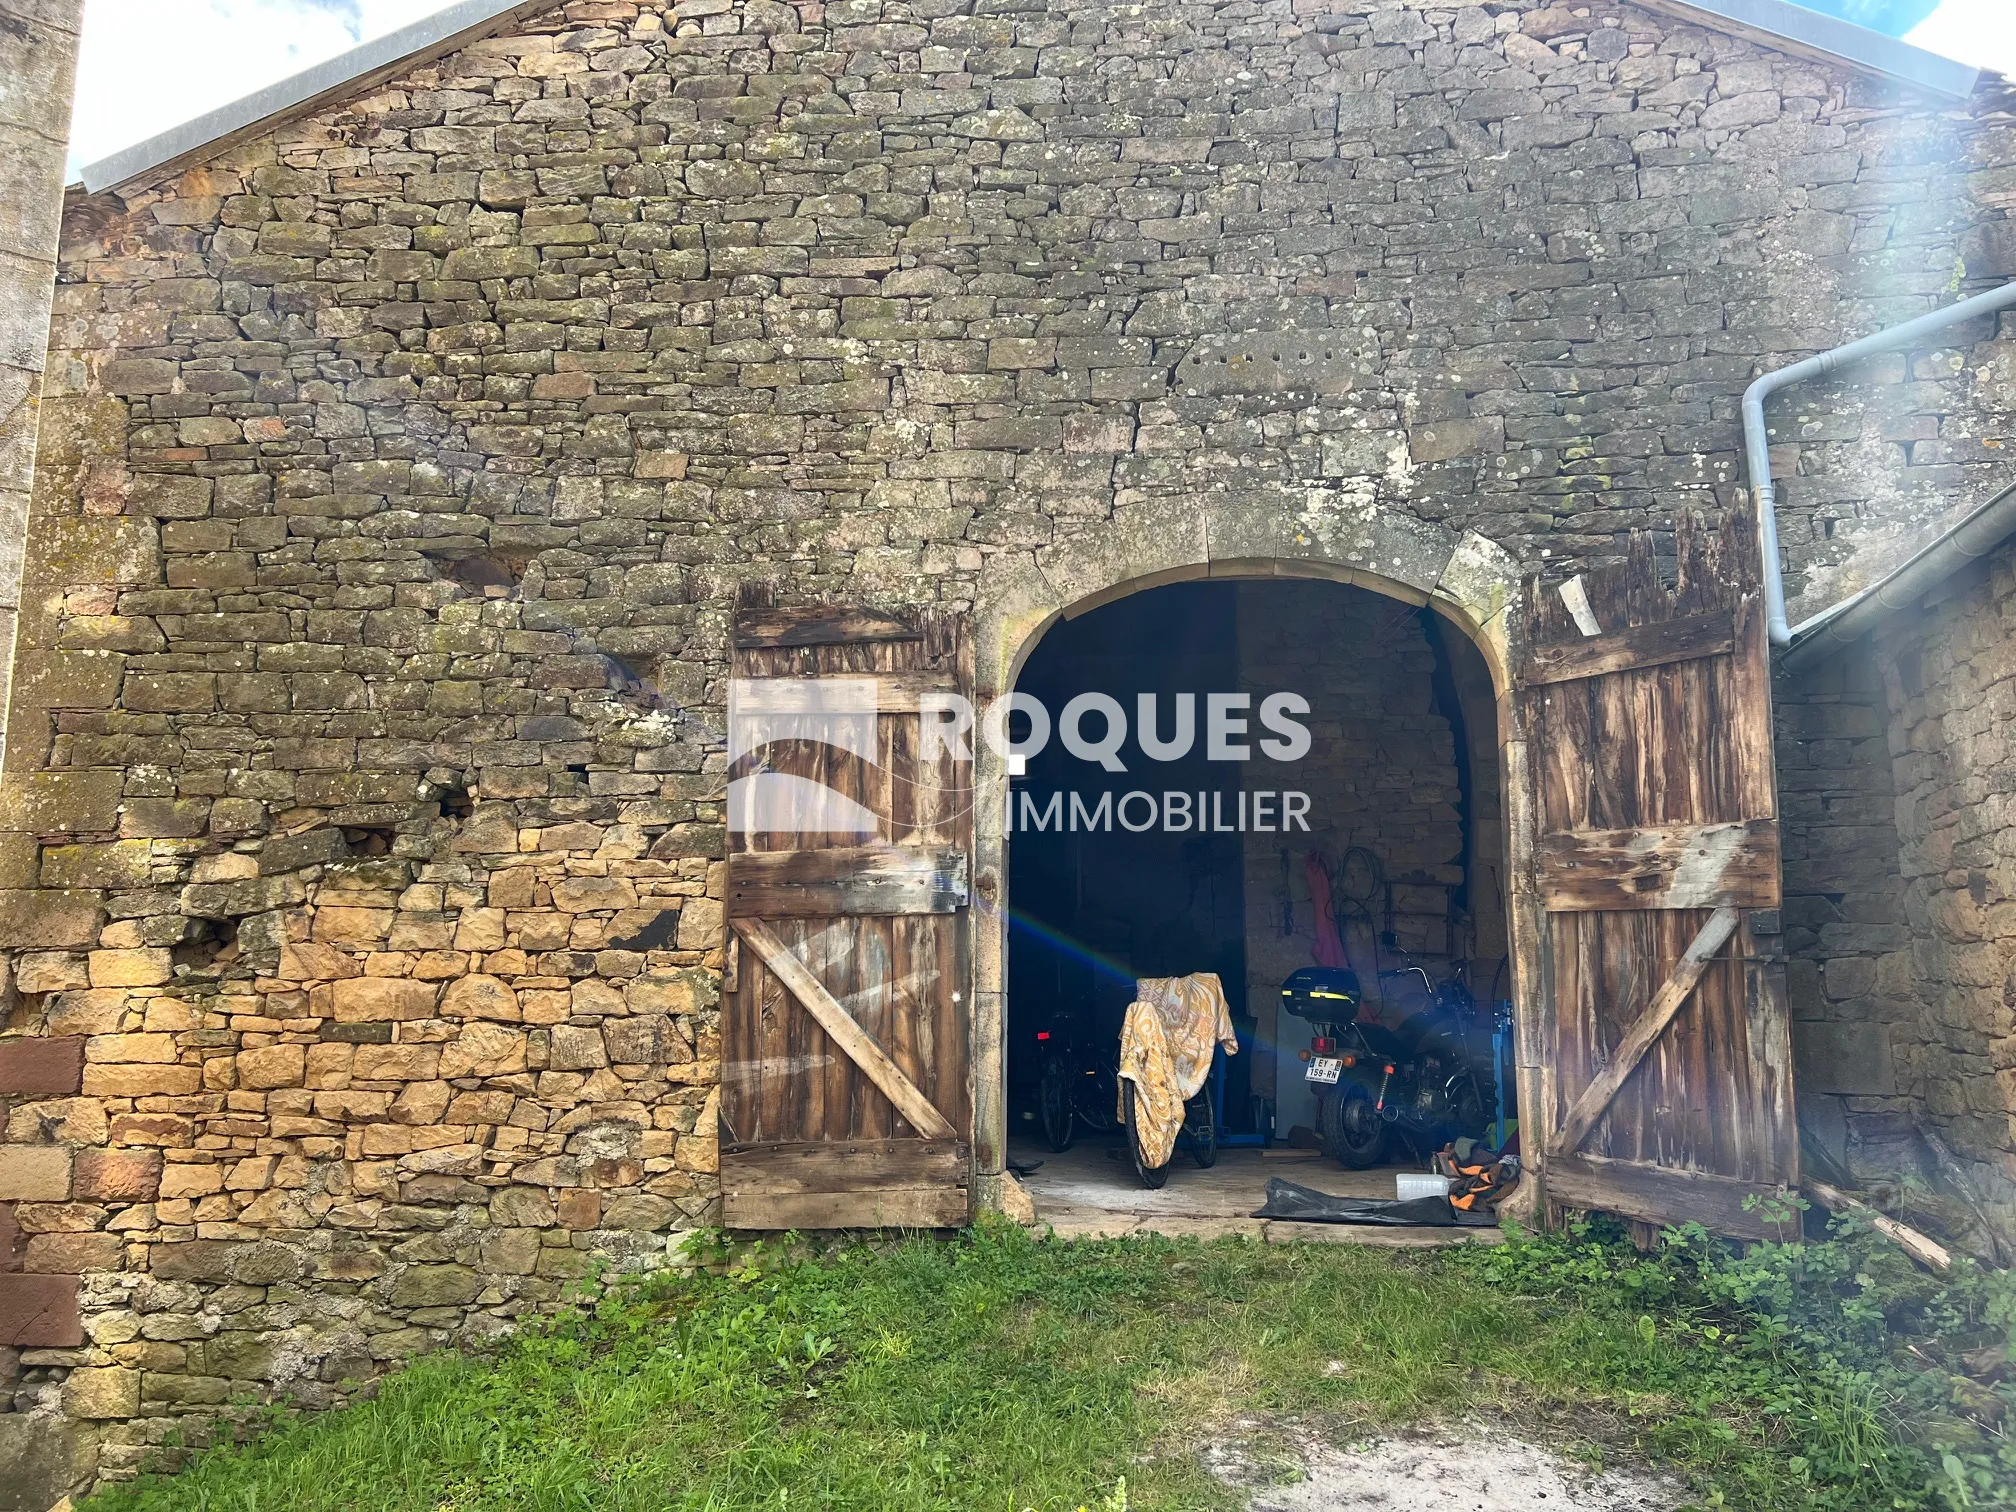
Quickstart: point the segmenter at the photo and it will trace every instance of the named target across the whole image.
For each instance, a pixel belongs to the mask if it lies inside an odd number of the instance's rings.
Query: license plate
[[[1313,1083],[1334,1084],[1339,1081],[1342,1067],[1340,1059],[1332,1057],[1314,1057],[1308,1062],[1305,1079]]]

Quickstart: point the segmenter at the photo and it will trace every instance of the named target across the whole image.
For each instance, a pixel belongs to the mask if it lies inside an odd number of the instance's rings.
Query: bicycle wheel
[[[1052,1053],[1046,1060],[1039,1083],[1038,1093],[1039,1115],[1046,1139],[1053,1152],[1062,1153],[1069,1149],[1074,1139],[1076,1122],[1073,1103],[1076,1092],[1075,1079],[1066,1057]]]
[[[1186,1105],[1185,1131],[1191,1140],[1191,1153],[1199,1167],[1208,1169],[1215,1164],[1219,1154],[1218,1131],[1209,1081],[1205,1088]]]
[[[1144,1186],[1151,1189],[1161,1189],[1168,1180],[1169,1162],[1157,1167],[1149,1167],[1143,1159],[1136,1115],[1136,1086],[1132,1080],[1124,1080],[1123,1085],[1123,1120],[1130,1152],[1137,1175]]]

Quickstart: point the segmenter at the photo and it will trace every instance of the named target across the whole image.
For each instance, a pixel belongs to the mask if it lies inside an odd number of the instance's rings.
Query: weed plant
[[[1502,1289],[1638,1320],[1639,1328],[1691,1340],[1682,1377],[1640,1378],[1629,1390],[1649,1390],[1678,1407],[1646,1423],[1647,1446],[1676,1462],[1718,1466],[1717,1488],[1732,1506],[1752,1506],[1776,1494],[1774,1484],[1753,1484],[1757,1460],[1720,1452],[1736,1430],[1720,1415],[1727,1402],[1750,1401],[1763,1415],[1764,1435],[1785,1447],[1783,1467],[1806,1483],[1805,1505],[1815,1509],[2016,1509],[2016,1366],[2016,1272],[1984,1270],[1963,1259],[1942,1277],[1919,1268],[1894,1244],[1855,1218],[1835,1218],[1824,1239],[1729,1245],[1695,1225],[1666,1229],[1653,1253],[1640,1254],[1614,1225],[1586,1220],[1549,1234],[1514,1233],[1504,1246],[1453,1253],[1445,1263]]]

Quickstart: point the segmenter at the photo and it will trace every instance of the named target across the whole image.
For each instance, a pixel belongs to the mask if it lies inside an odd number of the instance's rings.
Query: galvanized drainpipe
[[[1769,640],[1782,649],[1793,641],[1795,630],[1787,624],[1764,404],[1778,390],[1827,374],[1863,358],[1906,346],[1919,339],[1973,318],[2016,305],[2016,281],[1762,376],[1746,390],[1742,403],[1747,473],[1756,502],[1765,579],[1765,590]],[[1831,610],[1797,627],[1801,632],[1836,613]]]

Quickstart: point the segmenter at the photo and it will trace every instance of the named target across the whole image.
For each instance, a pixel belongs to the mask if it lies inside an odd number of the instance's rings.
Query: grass
[[[1814,1417],[1811,1391],[1788,1411],[1785,1376],[1746,1369],[1712,1324],[1593,1284],[1582,1301],[1537,1259],[1397,1253],[1351,1246],[1150,1240],[1063,1244],[990,1222],[963,1238],[788,1258],[760,1253],[728,1273],[658,1278],[634,1294],[520,1337],[488,1358],[443,1356],[414,1365],[367,1402],[318,1418],[283,1418],[249,1444],[203,1452],[178,1476],[109,1488],[85,1504],[88,1512],[726,1512],[730,1509],[1074,1509],[1083,1505],[1199,1509],[1239,1505],[1200,1468],[1195,1446],[1232,1424],[1302,1422],[1342,1434],[1475,1414],[1518,1432],[1666,1461],[1698,1490],[1700,1505],[1751,1509],[1920,1506],[1877,1478],[1829,1475],[1809,1438],[1875,1422],[1868,1412]]]

